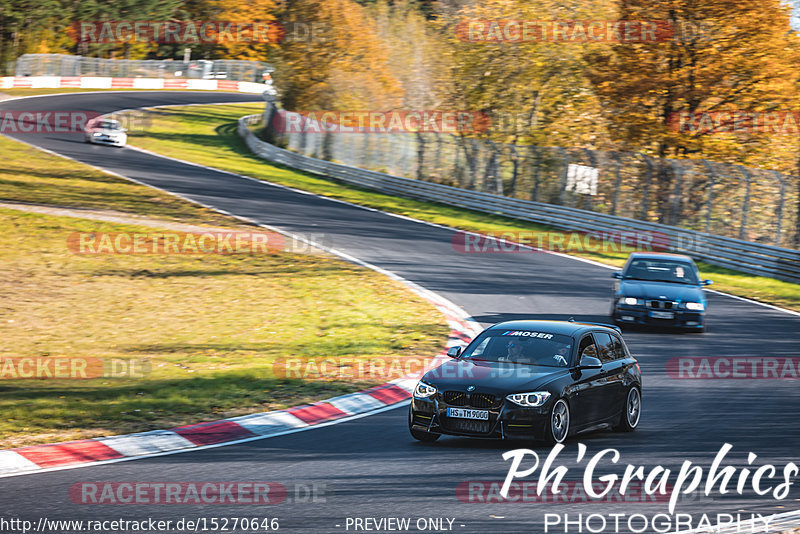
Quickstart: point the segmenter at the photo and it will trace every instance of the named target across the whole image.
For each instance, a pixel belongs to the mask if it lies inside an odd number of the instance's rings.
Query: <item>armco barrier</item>
[[[0,78],[0,89],[25,88],[73,88],[96,89],[120,89],[124,88],[158,90],[163,89],[216,90],[256,94],[260,94],[267,90],[272,91],[272,86],[258,83],[227,80],[205,79],[161,78],[129,78],[82,76],[78,77],[40,76],[20,77],[9,76]]]
[[[250,115],[239,119],[238,131],[253,152],[264,159],[297,169],[333,178],[346,183],[397,196],[443,203],[454,206],[538,223],[569,231],[594,232],[645,232],[665,236],[665,248],[672,252],[683,253],[708,263],[751,274],[765,276],[796,283],[800,282],[800,251],[755,243],[664,225],[619,217],[573,208],[517,199],[412,179],[404,178],[312,158],[274,146],[259,139],[248,126],[261,120],[261,115]]]

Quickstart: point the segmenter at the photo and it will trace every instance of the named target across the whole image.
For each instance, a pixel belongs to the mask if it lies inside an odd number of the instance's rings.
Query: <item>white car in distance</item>
[[[126,129],[122,127],[119,121],[110,119],[102,119],[95,122],[91,122],[87,124],[85,132],[85,139],[87,143],[111,145],[112,146],[121,147],[125,146],[127,139]]]

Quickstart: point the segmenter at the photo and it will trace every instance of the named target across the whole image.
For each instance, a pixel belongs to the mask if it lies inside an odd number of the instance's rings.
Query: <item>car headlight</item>
[[[637,305],[642,304],[642,300],[632,297],[621,297],[620,299],[620,303],[633,306],[633,305]]]
[[[538,392],[522,393],[512,394],[507,396],[506,399],[521,406],[528,407],[538,407],[543,405],[548,400],[551,395],[549,392],[543,391]]]
[[[431,396],[437,393],[437,388],[421,381],[419,381],[416,386],[414,390],[414,397],[421,398],[426,398]]]
[[[102,135],[102,133],[100,132],[95,132],[91,134],[93,135],[91,136],[98,137]]]
[[[686,304],[685,302],[686,309],[696,311],[703,311],[704,309],[704,305],[703,303],[695,302],[687,302]]]

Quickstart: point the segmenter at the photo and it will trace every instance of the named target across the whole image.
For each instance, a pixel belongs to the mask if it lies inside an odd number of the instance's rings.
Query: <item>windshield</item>
[[[551,367],[568,367],[570,363],[572,338],[568,336],[528,330],[506,330],[498,329],[485,332],[467,347],[461,358],[497,362],[504,362]]]
[[[632,261],[624,273],[624,278],[629,279],[664,282],[691,284],[695,285],[699,282],[694,267],[690,264],[678,261],[658,259],[638,259]]]
[[[118,122],[114,121],[101,121],[99,125],[98,126],[99,129],[114,130],[120,130],[121,128],[120,124]]]

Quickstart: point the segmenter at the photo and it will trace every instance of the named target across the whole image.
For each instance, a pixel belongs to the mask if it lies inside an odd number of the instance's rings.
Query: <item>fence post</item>
[[[681,195],[681,185],[683,170],[682,168],[676,160],[670,160],[670,163],[673,169],[675,176],[675,186],[673,192],[673,201],[671,217],[671,223],[673,226],[677,226],[680,217]]]
[[[462,137],[464,143],[465,157],[469,174],[469,182],[466,188],[470,190],[475,190],[478,170],[477,167],[477,158],[479,154],[479,149],[476,140]],[[466,145],[469,144],[470,148],[468,150]]]
[[[510,156],[512,164],[512,175],[510,184],[509,189],[509,196],[513,197],[515,194],[518,177],[520,161],[519,154],[516,149],[516,145],[508,145],[509,149]]]
[[[777,221],[775,241],[774,242],[775,246],[780,246],[783,211],[785,195],[786,184],[785,180],[781,177],[779,171],[773,170],[773,174],[780,184],[780,193],[779,202],[776,215]]]
[[[539,194],[539,166],[540,164],[539,147],[532,145],[529,147],[533,154],[534,162],[532,166],[533,174],[533,187],[531,193],[531,200],[537,203]]]
[[[747,218],[749,210],[751,176],[749,171],[745,166],[738,165],[738,166],[745,178],[746,185],[745,188],[745,195],[742,207],[742,216],[739,234],[739,239],[745,240],[747,224]]]
[[[499,163],[498,152],[496,144],[490,140],[487,140],[490,154],[485,168],[482,191],[488,191],[490,187],[490,183],[494,181],[496,195],[503,195],[503,186],[498,167]]]
[[[706,218],[705,225],[705,233],[709,233],[710,229],[710,224],[713,207],[713,191],[715,183],[715,171],[713,165],[707,160],[703,159],[702,161],[708,169],[711,177],[709,186],[707,202]]]
[[[565,205],[566,195],[566,190],[567,180],[569,165],[569,157],[566,151],[563,147],[557,147],[561,153],[563,158],[563,169],[561,179],[559,197],[559,205]]]
[[[592,151],[587,148],[583,149],[586,153],[592,168],[596,168],[596,159]],[[591,192],[586,195],[585,204],[585,208],[588,212],[592,210],[592,197]]]
[[[425,148],[424,139],[421,132],[417,130],[416,134],[417,146],[417,170],[416,174],[418,180],[424,180],[424,160]]]
[[[640,154],[643,158],[647,166],[647,170],[644,190],[643,193],[641,209],[640,219],[646,221],[647,219],[649,192],[653,167],[652,163],[649,157],[645,154]]]
[[[616,176],[611,211],[611,215],[616,215],[617,211],[619,195],[621,184],[621,162],[619,158],[619,154],[616,152],[610,152],[611,159],[616,163]]]

